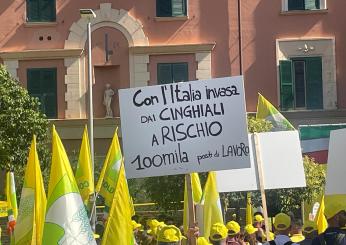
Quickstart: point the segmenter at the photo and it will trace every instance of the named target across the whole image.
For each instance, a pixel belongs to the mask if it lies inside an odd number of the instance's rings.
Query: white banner
[[[292,188],[295,187],[306,187],[304,168],[298,131],[279,131],[277,132],[272,132],[258,133],[259,145],[259,150],[262,160],[264,184],[264,189]],[[244,191],[259,190],[259,181],[258,177],[256,153],[254,143],[253,135],[249,135],[251,162],[251,168],[220,171],[217,172],[217,180],[219,192],[231,192]]]
[[[345,151],[346,133],[346,129],[342,129],[338,130],[334,130],[330,132],[330,136],[328,158],[327,169],[326,182],[325,193],[326,195],[339,194],[346,194],[345,175],[346,177]]]
[[[193,172],[205,172],[213,170],[219,170],[250,167],[249,152],[243,78],[239,76],[170,84],[119,90],[121,125],[126,172],[128,178],[135,178],[181,174]]]

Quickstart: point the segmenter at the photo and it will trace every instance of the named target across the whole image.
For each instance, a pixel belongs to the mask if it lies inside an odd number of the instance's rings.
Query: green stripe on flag
[[[330,136],[330,131],[339,129],[346,128],[346,124],[320,124],[318,125],[303,125],[299,126],[300,138],[300,140],[305,140],[323,138],[329,138]]]

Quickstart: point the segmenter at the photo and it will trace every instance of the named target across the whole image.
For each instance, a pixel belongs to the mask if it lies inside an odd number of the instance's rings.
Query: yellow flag
[[[122,156],[118,136],[116,130],[110,147],[107,154],[98,182],[96,187],[96,191],[105,199],[105,204],[107,208],[110,208],[112,203],[115,190],[115,185],[116,185],[122,160]]]
[[[90,149],[88,134],[87,128],[85,125],[80,151],[78,163],[75,175],[76,180],[83,202],[86,206],[88,205],[89,197],[90,195],[94,193],[94,184],[92,172],[92,167]]]
[[[80,195],[79,190],[72,171],[66,152],[58,134],[53,125],[52,142],[52,159],[48,191],[46,212],[43,236],[43,245],[60,244],[96,244],[90,225],[86,210]]]
[[[273,126],[273,127],[272,131],[293,130],[294,130],[294,128],[292,124],[272,105],[267,99],[260,94],[258,94],[258,100],[256,118],[259,119],[265,119],[271,122]]]
[[[192,173],[190,174],[191,178],[191,183],[193,200],[194,204],[196,204],[200,202],[202,197],[202,190],[198,173]],[[189,210],[188,205],[189,207],[188,201],[187,190],[186,179],[185,179],[184,198],[184,205],[183,222],[184,232],[186,233],[188,229],[189,221]]]
[[[324,212],[325,209],[324,196],[323,196],[321,201],[319,209],[317,215],[315,219],[317,226],[318,230],[318,234],[320,234],[324,232],[328,227],[328,223],[325,217]]]
[[[41,172],[40,165],[36,148],[36,138],[34,135],[33,138],[30,149],[25,174],[24,181],[19,208],[19,213],[16,226],[14,232],[15,240],[15,244],[25,245],[27,244],[38,245],[42,244],[43,227],[45,218],[46,203],[47,203],[43,180]]]
[[[203,195],[204,195],[204,203],[203,201],[204,207],[204,234],[203,236],[207,239],[209,239],[211,226],[216,223],[224,223],[222,214],[222,210],[218,191],[217,189],[216,176],[215,172],[209,172]]]
[[[16,190],[15,186],[14,173],[12,172],[7,172],[6,177],[6,190],[7,202],[8,210],[13,213],[14,219],[17,219],[18,214],[18,210],[16,196]]]
[[[124,164],[122,163],[119,170],[118,178],[116,186],[113,200],[105,230],[103,236],[102,241],[102,245],[115,244],[123,244],[130,245],[134,243],[134,239],[131,220],[132,216],[131,199],[129,193],[127,182],[125,174]]]
[[[251,224],[252,226],[253,220],[252,211],[251,194],[251,192],[247,192],[247,197],[246,214],[246,225],[247,225]]]

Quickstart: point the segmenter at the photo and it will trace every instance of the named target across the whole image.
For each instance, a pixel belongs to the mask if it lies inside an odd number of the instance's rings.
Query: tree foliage
[[[37,136],[37,146],[43,170],[47,165],[49,161],[49,152],[47,147],[48,141],[48,125],[49,123],[45,115],[40,112],[38,99],[30,96],[26,89],[22,88],[16,80],[12,78],[6,70],[4,66],[0,66],[0,168],[4,170],[15,170],[15,176],[21,176],[21,178],[17,178],[18,182],[22,181],[24,174],[28,152],[32,138],[34,134]]]

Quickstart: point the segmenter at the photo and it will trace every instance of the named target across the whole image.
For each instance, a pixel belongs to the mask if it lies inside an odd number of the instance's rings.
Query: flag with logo
[[[38,245],[42,244],[42,237],[46,205],[46,198],[39,160],[36,148],[36,138],[34,135],[33,138],[30,149],[26,168],[19,209],[19,213],[16,226],[14,233],[16,245],[25,245],[29,244],[34,245]]]
[[[80,195],[79,190],[72,171],[69,161],[62,143],[56,131],[53,125],[52,142],[52,157],[51,170],[48,189],[48,194],[45,220],[43,236],[43,245],[58,244],[64,245],[75,244],[96,244],[90,225],[86,210]]]
[[[205,186],[202,199],[202,204],[204,204],[203,210],[204,216],[204,230],[203,228],[204,233],[203,236],[207,239],[209,239],[211,226],[216,223],[224,223],[223,219],[222,212],[221,204],[219,194],[217,187],[216,176],[215,172],[209,172],[207,180]]]
[[[132,201],[130,196],[127,182],[125,173],[124,165],[121,160],[117,179],[115,187],[115,192],[113,196],[113,199],[105,229],[102,239],[102,245],[115,244],[126,244],[130,245],[134,244],[134,236],[132,227],[132,223],[133,209],[131,205]]]
[[[295,129],[291,123],[264,97],[259,93],[258,96],[258,100],[256,118],[259,119],[264,119],[271,122],[273,126],[272,132],[273,131],[294,130],[296,130]]]
[[[190,173],[191,181],[192,195],[194,204],[200,203],[202,195],[202,190],[198,173]],[[189,207],[187,189],[186,178],[185,178],[184,197],[183,223],[184,231],[186,234],[188,229],[189,223]]]
[[[117,131],[117,129],[114,135],[104,163],[96,188],[96,191],[104,198],[105,202],[106,210],[110,208],[112,203],[116,185],[122,160],[122,155],[119,141]]]
[[[79,158],[75,175],[75,177],[83,202],[86,206],[88,206],[89,198],[89,196],[93,194],[94,192],[94,184],[92,171],[92,167],[90,149],[88,134],[87,128],[86,125],[83,133],[82,142],[79,155]]]

